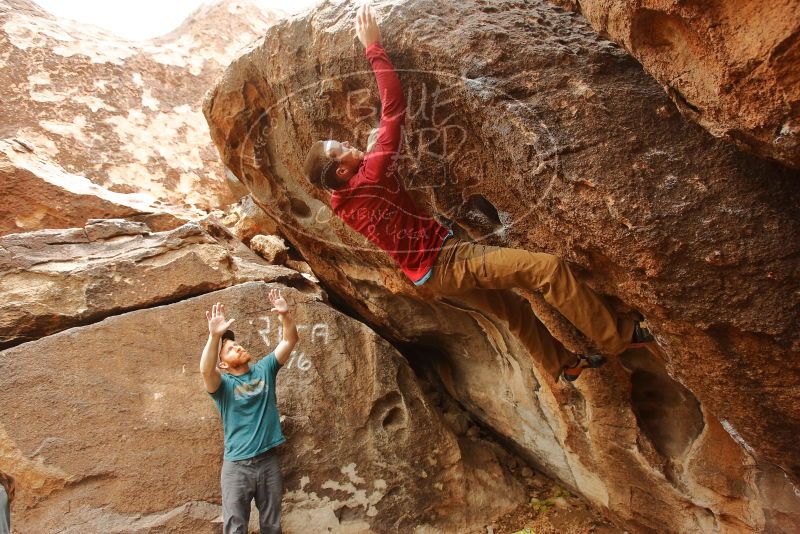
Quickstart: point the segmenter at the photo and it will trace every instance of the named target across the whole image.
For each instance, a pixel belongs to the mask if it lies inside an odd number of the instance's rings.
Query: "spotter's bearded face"
[[[219,357],[220,359],[220,368],[227,369],[233,369],[245,366],[252,360],[252,356],[242,347],[234,341],[226,338],[223,342]]]

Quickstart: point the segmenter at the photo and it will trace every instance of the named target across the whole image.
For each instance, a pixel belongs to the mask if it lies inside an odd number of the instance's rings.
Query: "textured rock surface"
[[[270,264],[283,264],[287,261],[288,248],[285,243],[280,237],[272,235],[262,235],[260,234],[253,237],[250,243],[250,248]]]
[[[174,228],[201,215],[197,212],[156,203],[147,195],[117,193],[96,185],[84,177],[65,172],[56,165],[33,154],[28,146],[16,141],[0,141],[0,231],[0,235],[44,228],[55,229],[82,226],[90,219],[122,218],[145,223],[153,230],[165,230]]]
[[[800,193],[797,173],[741,153],[681,116],[662,90],[624,51],[602,39],[577,15],[560,11],[545,2],[439,2],[419,0],[378,4],[385,45],[401,75],[409,108],[399,172],[411,194],[423,205],[452,221],[460,234],[494,243],[555,253],[573,262],[595,288],[644,313],[662,344],[664,363],[654,356],[627,355],[570,388],[552,384],[501,323],[462,300],[432,303],[424,289],[413,288],[389,259],[339,222],[302,176],[302,161],[314,139],[333,137],[363,145],[377,118],[375,87],[363,53],[351,35],[353,8],[346,5],[325,6],[309,17],[286,20],[268,30],[265,40],[233,63],[203,106],[221,157],[344,306],[369,321],[384,334],[421,351],[457,400],[532,460],[637,531],[759,531],[799,525],[800,496],[793,485],[800,477],[795,441],[800,429],[798,278],[800,243]],[[572,347],[584,343],[562,328],[534,295],[533,307]]]
[[[557,2],[580,11],[598,31],[624,46],[663,86],[684,115],[700,124],[713,134],[731,140],[740,147],[800,169],[800,2],[793,0],[766,2],[755,0],[724,1],[632,0],[573,0]]]
[[[0,313],[0,347],[41,337],[68,327],[82,324],[124,311],[162,304],[251,280],[277,281],[305,285],[303,277],[298,273],[284,267],[267,264],[210,218],[202,223],[188,223],[172,231],[151,233],[146,225],[123,220],[92,220],[86,227],[64,230],[48,230],[0,237],[0,297],[4,304]]]
[[[236,237],[244,243],[249,245],[250,240],[256,235],[267,233],[273,234],[277,231],[277,227],[274,221],[268,217],[264,211],[255,203],[249,195],[246,195],[233,204],[227,206],[226,210],[215,210],[210,213],[218,218],[222,224],[228,228]]]
[[[252,282],[165,306],[122,314],[89,326],[75,328],[0,352],[0,400],[5,414],[0,425],[0,463],[17,478],[22,489],[15,507],[15,526],[21,532],[219,532],[219,481],[222,435],[218,413],[203,387],[197,365],[207,333],[203,312],[215,302],[224,302],[230,316],[237,318],[237,335],[254,354],[265,354],[279,339],[277,319],[266,311],[268,289],[279,285]],[[454,434],[421,389],[408,364],[391,345],[365,326],[308,295],[284,286],[283,293],[295,307],[301,338],[295,353],[278,375],[278,401],[288,442],[281,447],[285,481],[283,526],[286,532],[343,532],[409,532],[414,527],[436,527],[448,532],[472,532],[486,520],[525,501],[520,485],[497,460],[507,454],[490,442]]]
[[[68,172],[89,178],[93,183],[118,193],[140,193],[169,204],[209,210],[234,199],[225,184],[224,172],[208,139],[207,128],[199,109],[203,93],[240,49],[258,37],[278,17],[245,1],[227,1],[200,8],[173,32],[151,41],[125,41],[98,28],[53,17],[28,0],[2,0],[0,10],[0,139],[18,139],[31,147],[38,156],[55,162]]]

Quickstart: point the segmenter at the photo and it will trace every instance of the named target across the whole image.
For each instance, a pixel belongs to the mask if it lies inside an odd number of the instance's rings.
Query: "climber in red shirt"
[[[375,146],[366,154],[345,141],[321,140],[312,144],[305,162],[305,172],[311,184],[331,192],[330,205],[334,213],[350,227],[390,255],[415,285],[425,285],[441,296],[454,295],[505,320],[531,353],[555,379],[575,380],[585,368],[599,367],[606,361],[602,355],[574,355],[554,338],[534,314],[526,301],[512,292],[483,291],[487,289],[522,288],[541,291],[546,301],[556,308],[605,353],[617,355],[630,346],[652,341],[652,336],[635,321],[621,317],[587,286],[575,278],[566,263],[553,255],[471,243],[454,237],[452,232],[418,207],[409,196],[394,171],[394,161],[399,151],[406,106],[400,82],[386,53],[379,43],[380,32],[371,7],[365,4],[358,8],[355,24],[357,33],[375,75],[382,105],[382,113]]]

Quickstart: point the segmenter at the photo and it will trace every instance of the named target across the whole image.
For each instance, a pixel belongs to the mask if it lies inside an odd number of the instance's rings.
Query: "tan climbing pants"
[[[575,363],[576,357],[554,338],[533,312],[526,299],[510,291],[496,291],[517,288],[540,291],[546,301],[556,309],[605,353],[615,355],[623,351],[631,338],[634,321],[619,316],[588,286],[576,279],[565,262],[556,256],[517,249],[489,246],[463,241],[452,237],[446,240],[434,266],[432,275],[425,284],[436,294],[443,296],[456,296],[461,300],[493,315],[508,324],[509,329],[521,340],[533,357],[538,359],[556,381],[563,367]]]

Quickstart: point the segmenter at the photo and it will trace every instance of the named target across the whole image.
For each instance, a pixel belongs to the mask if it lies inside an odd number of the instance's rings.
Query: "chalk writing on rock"
[[[327,345],[329,341],[329,328],[327,323],[321,322],[315,323],[297,323],[296,326],[300,339],[298,346],[305,344],[318,345]],[[256,330],[267,347],[272,345],[271,340],[274,329],[275,331],[275,341],[282,339],[282,326],[280,321],[274,321],[271,316],[261,316],[257,319],[265,326]],[[302,371],[308,371],[312,366],[311,360],[307,358],[304,351],[294,350],[284,368],[289,370],[294,365]]]

